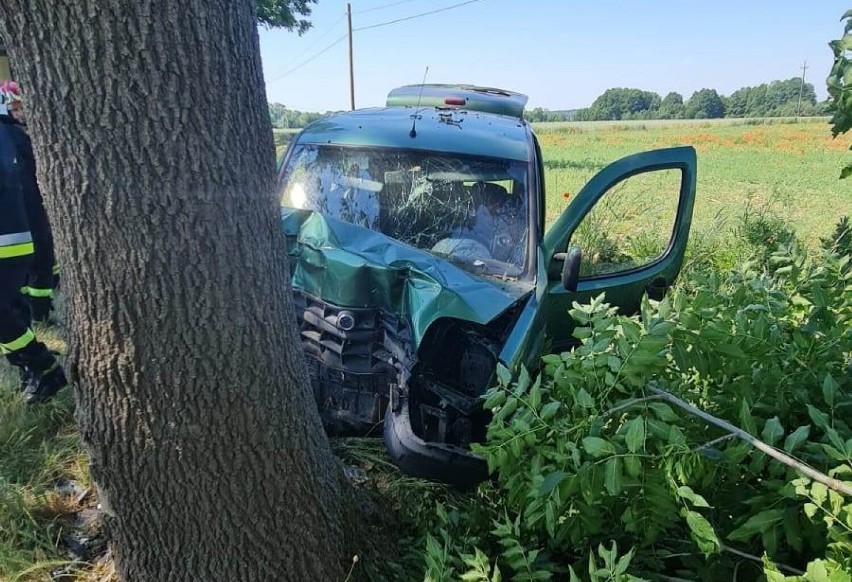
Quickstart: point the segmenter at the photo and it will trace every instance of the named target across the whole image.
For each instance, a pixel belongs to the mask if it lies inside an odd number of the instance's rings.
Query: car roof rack
[[[387,106],[411,106],[451,108],[491,113],[519,118],[523,118],[524,108],[528,100],[527,96],[519,93],[497,88],[460,84],[418,84],[403,86],[392,90],[387,97]]]

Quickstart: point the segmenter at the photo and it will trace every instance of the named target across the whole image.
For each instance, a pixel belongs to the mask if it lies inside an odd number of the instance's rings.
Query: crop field
[[[546,176],[547,198],[546,218],[549,223],[555,220],[582,186],[601,168],[622,156],[651,149],[684,145],[694,145],[698,154],[697,190],[693,224],[696,229],[724,228],[747,210],[767,211],[791,223],[800,237],[810,244],[829,233],[840,216],[852,214],[852,182],[838,180],[839,171],[848,156],[849,137],[832,139],[828,125],[824,120],[767,124],[735,123],[695,122],[638,122],[618,124],[603,122],[536,124],[535,128],[542,146]]]

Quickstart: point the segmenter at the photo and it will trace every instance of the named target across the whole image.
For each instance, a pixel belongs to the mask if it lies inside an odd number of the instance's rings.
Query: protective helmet
[[[0,82],[0,115],[8,115],[9,106],[14,102],[21,102],[23,101],[19,84],[17,82],[10,80]]]
[[[20,85],[16,82],[12,80],[7,80],[0,83],[0,91],[7,95],[10,101],[22,101]]]

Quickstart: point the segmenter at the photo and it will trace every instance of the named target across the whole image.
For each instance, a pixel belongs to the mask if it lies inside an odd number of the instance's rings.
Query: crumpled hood
[[[416,349],[430,325],[440,317],[450,317],[486,325],[534,287],[533,283],[503,282],[487,280],[473,275],[447,261],[397,241],[381,233],[321,215],[311,211],[282,208],[283,229],[287,235],[292,286],[338,306],[358,308],[383,307],[406,319],[411,326],[412,340]]]

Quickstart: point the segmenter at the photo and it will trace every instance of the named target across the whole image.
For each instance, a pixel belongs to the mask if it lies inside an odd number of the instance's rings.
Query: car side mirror
[[[563,261],[561,276],[562,285],[567,291],[576,292],[578,285],[580,269],[582,258],[582,252],[579,246],[572,246],[564,253],[556,253],[554,256],[555,259]]]

